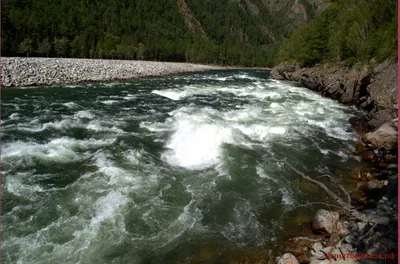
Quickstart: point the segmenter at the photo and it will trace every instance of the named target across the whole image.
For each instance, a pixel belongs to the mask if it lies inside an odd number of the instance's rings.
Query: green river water
[[[298,225],[306,221],[318,207],[296,207],[304,203],[329,201],[323,191],[305,182],[278,161],[284,158],[310,176],[329,174],[333,177],[324,181],[335,189],[335,179],[341,180],[353,163],[359,162],[347,151],[353,148],[356,137],[347,121],[357,110],[323,97],[291,82],[269,80],[267,70],[230,70],[205,72],[124,82],[7,89],[2,91],[1,114],[2,138],[2,259],[3,263],[217,263],[228,263],[242,254],[262,251],[274,258],[278,252],[284,235],[298,230]]]

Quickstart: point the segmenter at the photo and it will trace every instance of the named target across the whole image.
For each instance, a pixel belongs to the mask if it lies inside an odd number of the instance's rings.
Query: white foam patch
[[[220,126],[211,124],[197,124],[187,120],[179,120],[177,124],[176,131],[172,136],[166,147],[170,150],[163,154],[163,158],[172,165],[184,167],[191,169],[201,169],[215,165],[219,162],[222,154],[222,144],[232,141],[232,136],[231,131]]]
[[[136,165],[140,165],[142,157],[143,157],[143,149],[142,151],[134,150],[129,150],[124,156],[129,162],[131,164]]]
[[[256,166],[256,171],[257,175],[258,175],[262,178],[270,180],[276,183],[278,183],[278,180],[274,178],[267,175],[264,169],[261,165],[257,165],[259,166]]]
[[[22,177],[27,176],[26,173],[18,173],[12,177],[7,177],[7,179],[5,185],[5,189],[9,192],[15,195],[20,197],[27,198],[32,201],[37,200],[38,196],[37,194],[45,191],[43,189],[40,185],[30,184],[26,184],[22,183],[21,178]]]
[[[83,111],[78,111],[75,115],[74,113],[74,117],[81,119],[92,119],[96,116],[93,113],[87,110],[81,110]]]
[[[99,102],[106,105],[112,105],[120,102],[116,100],[104,100]]]
[[[153,123],[146,121],[144,121],[140,123],[140,127],[143,128],[144,128],[152,132],[162,132],[169,131],[173,128],[172,127],[170,124],[166,123],[161,123],[157,122]]]
[[[115,190],[110,192],[105,196],[101,197],[95,202],[94,206],[96,211],[96,215],[92,218],[90,224],[93,229],[97,230],[101,222],[108,221],[106,220],[115,222],[115,217],[119,210],[125,205],[129,202],[129,198],[125,195],[123,195],[119,190]]]
[[[19,120],[20,118],[20,114],[18,113],[12,113],[9,117],[10,120]]]
[[[156,94],[167,98],[175,101],[180,100],[188,96],[190,94],[187,92],[176,89],[174,90],[155,90],[151,92],[154,94]]]
[[[109,132],[113,133],[122,134],[126,132],[115,126],[110,127],[108,126],[103,125],[100,121],[92,121],[87,125],[85,127],[86,129],[91,130],[98,132]]]
[[[63,103],[63,105],[71,109],[76,108],[79,106],[74,102],[66,102],[68,103]]]
[[[290,194],[288,190],[286,188],[282,188],[278,190],[281,192],[282,196],[282,204],[286,205],[287,206],[292,206],[294,204],[293,199]]]
[[[94,149],[111,144],[116,140],[112,139],[94,140],[96,139],[82,140],[78,140],[66,137],[54,139],[45,144],[40,144],[33,142],[16,141],[11,143],[7,143],[3,145],[2,154],[2,158],[4,162],[7,162],[14,158],[19,158],[18,162],[14,163],[17,164],[25,161],[31,164],[33,163],[35,158],[45,161],[49,161],[61,163],[65,163],[77,161],[86,158],[88,154],[85,154],[84,151]]]

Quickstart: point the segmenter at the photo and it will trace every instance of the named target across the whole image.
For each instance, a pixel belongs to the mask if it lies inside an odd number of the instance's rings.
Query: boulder
[[[314,232],[322,234],[326,236],[330,236],[335,230],[336,229],[339,218],[339,213],[322,209],[319,209],[313,219],[311,221],[311,227]]]
[[[299,264],[298,260],[290,253],[286,253],[279,259],[278,264]]]
[[[364,140],[367,142],[371,143],[375,148],[383,148],[389,150],[396,148],[397,148],[398,144],[398,131],[397,118],[385,123],[377,129],[375,131],[368,133],[364,136]]]

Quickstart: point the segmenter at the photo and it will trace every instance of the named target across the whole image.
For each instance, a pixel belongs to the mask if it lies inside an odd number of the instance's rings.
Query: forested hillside
[[[340,62],[345,61],[346,65],[350,66],[358,62],[367,62],[372,58],[379,62],[385,59],[397,56],[397,29],[398,21],[397,6],[398,4],[396,0],[332,0],[330,6],[321,13],[310,23],[306,24],[297,30],[288,38],[283,40],[280,44],[278,55],[277,62],[287,62],[296,63],[306,66],[311,66],[320,62]]]
[[[153,1],[141,0],[3,0],[2,4],[2,56],[37,56],[130,59],[170,61],[181,61],[230,65],[257,66],[270,66],[273,62],[277,42],[295,28],[309,20],[319,11],[324,8],[323,0],[218,0],[157,0]]]

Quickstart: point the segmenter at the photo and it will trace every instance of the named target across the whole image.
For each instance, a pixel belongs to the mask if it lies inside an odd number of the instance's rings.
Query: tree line
[[[207,37],[203,37],[195,30],[190,30],[185,23],[184,18],[177,8],[176,0],[78,0],[74,1],[64,0],[4,0],[2,4],[2,56],[38,56],[119,59],[129,59],[171,61],[182,61],[228,65],[261,66],[272,65],[274,44],[269,36],[262,31],[261,25],[272,25],[272,21],[264,21],[268,16],[254,16],[248,9],[230,0],[191,0],[186,2],[205,29]],[[257,0],[260,7],[261,9],[261,0]],[[264,14],[269,11],[264,8]]]
[[[311,66],[317,63],[324,62],[344,62],[349,66],[359,62],[367,62],[373,58],[379,62],[385,59],[397,56],[397,30],[398,20],[397,7],[398,3],[394,0],[333,0],[330,6],[320,14],[310,23],[304,25],[292,33],[290,37],[282,40],[279,46],[277,55],[276,62],[288,62],[301,64],[303,66]]]

